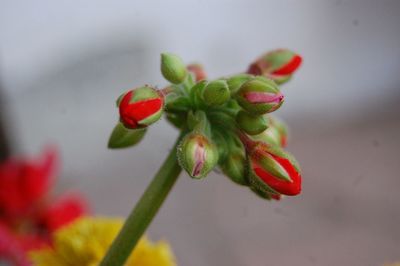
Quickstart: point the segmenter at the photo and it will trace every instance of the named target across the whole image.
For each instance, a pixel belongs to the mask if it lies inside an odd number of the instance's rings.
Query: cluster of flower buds
[[[266,199],[280,199],[282,195],[294,196],[301,192],[301,177],[299,167],[293,156],[283,150],[287,141],[287,133],[286,124],[268,114],[281,107],[285,99],[277,85],[289,80],[302,61],[301,57],[293,52],[281,49],[273,51],[261,57],[251,64],[247,72],[209,81],[202,66],[198,64],[185,65],[178,56],[167,53],[161,55],[161,71],[164,78],[171,83],[163,89],[158,90],[146,85],[129,91],[121,95],[116,102],[119,109],[120,120],[110,136],[109,148],[123,148],[135,145],[142,139],[148,126],[157,121],[165,112],[167,120],[186,134],[181,140],[177,150],[177,158],[182,168],[192,177],[198,179],[206,177],[215,167],[219,166],[223,173],[236,183],[248,187],[258,195]]]

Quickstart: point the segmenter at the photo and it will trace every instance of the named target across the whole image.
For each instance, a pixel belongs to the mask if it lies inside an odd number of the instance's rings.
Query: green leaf
[[[146,128],[136,129],[128,129],[124,127],[122,123],[119,122],[115,127],[112,132],[108,143],[108,148],[112,149],[125,148],[132,146],[140,142],[141,140],[144,136],[146,132]]]

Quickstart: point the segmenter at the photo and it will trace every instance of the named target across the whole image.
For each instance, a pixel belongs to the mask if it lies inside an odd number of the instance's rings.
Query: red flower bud
[[[279,84],[286,82],[302,63],[302,57],[299,55],[289,50],[285,49],[277,49],[266,54],[262,56],[249,66],[247,73],[255,75],[260,75],[265,76],[272,79]]]
[[[202,65],[198,64],[191,64],[187,66],[187,70],[193,73],[195,77],[196,82],[206,79],[206,74]]]
[[[130,91],[124,95],[122,97],[119,102],[120,119],[124,126],[131,129],[143,128],[157,121],[161,117],[163,109],[164,101],[164,97],[151,87],[144,86]]]
[[[301,177],[297,163],[293,157],[277,147],[271,147],[262,142],[255,142],[249,153],[249,159],[250,173],[249,177],[252,182],[251,183],[267,191],[270,190],[275,191],[281,194],[293,196],[299,194],[301,191]]]

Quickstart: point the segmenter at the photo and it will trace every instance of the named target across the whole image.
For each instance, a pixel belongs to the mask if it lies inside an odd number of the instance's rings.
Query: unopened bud
[[[163,112],[164,98],[156,90],[148,86],[144,86],[139,88],[132,90],[123,95],[122,98],[120,95],[119,107],[120,119],[126,128],[134,129],[147,127],[149,125],[159,120]]]
[[[259,134],[267,129],[268,125],[267,121],[263,115],[254,115],[242,110],[240,111],[239,111],[236,117],[236,121],[240,129],[241,129],[250,135],[254,135]]]
[[[165,79],[169,81],[174,84],[179,84],[183,82],[185,80],[187,73],[186,67],[182,60],[177,56],[173,54],[169,53],[164,53],[162,54],[161,55],[161,71]]]
[[[218,161],[218,150],[214,143],[208,138],[204,135],[196,132],[192,132],[185,136],[178,147],[177,152],[178,159],[181,166],[192,177],[198,179],[205,177],[210,171],[214,168]]]
[[[192,73],[194,74],[196,82],[206,79],[206,75],[207,76],[202,65],[198,64],[191,64],[187,66],[187,70]]]
[[[208,105],[213,106],[221,105],[228,101],[230,97],[230,94],[228,86],[226,81],[224,80],[216,80],[208,83],[204,89],[203,94],[203,98],[204,102]]]
[[[290,79],[291,75],[298,69],[302,62],[302,58],[297,54],[287,49],[277,49],[266,54],[262,56],[249,66],[247,73],[255,75],[260,75],[268,77],[272,79],[279,84],[283,83]]]
[[[226,159],[221,165],[221,169],[225,175],[229,177],[232,181],[241,185],[248,185],[247,174],[247,166],[246,157],[244,153],[245,152],[238,149],[235,149],[235,150],[231,152],[227,155]]]
[[[236,95],[236,99],[241,107],[250,113],[255,114],[262,114],[275,111],[277,109],[281,106],[284,100],[284,97],[277,86],[272,80],[256,78],[248,81],[243,84],[240,88]]]
[[[266,144],[258,141],[251,150],[248,157],[249,169],[249,178],[251,183],[264,191],[271,191],[286,195],[298,195],[301,191],[301,177],[297,163],[293,157],[289,154],[277,147],[271,147]]]

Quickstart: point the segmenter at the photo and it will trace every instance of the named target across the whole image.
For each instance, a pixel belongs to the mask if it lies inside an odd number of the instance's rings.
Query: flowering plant
[[[269,114],[282,106],[284,97],[278,86],[288,81],[301,63],[301,57],[295,53],[286,49],[279,49],[264,55],[251,64],[248,72],[207,81],[204,69],[198,64],[186,66],[178,56],[167,53],[161,54],[161,72],[165,79],[171,83],[163,89],[159,90],[148,85],[135,88],[124,93],[116,100],[120,119],[111,134],[108,145],[112,149],[131,147],[139,142],[144,136],[148,127],[157,121],[164,113],[169,121],[181,131],[180,135],[172,150],[128,218],[100,265],[123,265],[163,202],[183,168],[193,179],[203,179],[218,165],[223,173],[235,183],[245,186],[262,198],[278,200],[284,195],[293,196],[301,193],[301,179],[300,168],[294,157],[283,149],[287,141],[286,127],[283,123]]]

